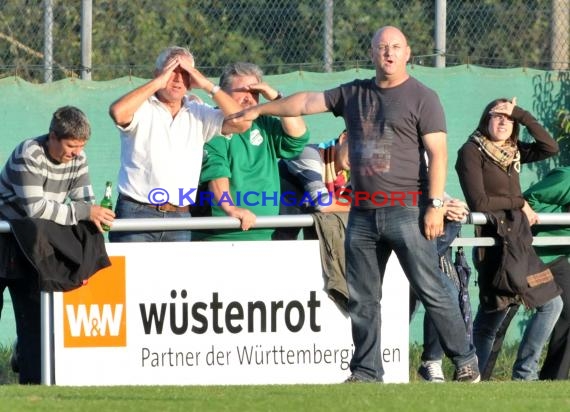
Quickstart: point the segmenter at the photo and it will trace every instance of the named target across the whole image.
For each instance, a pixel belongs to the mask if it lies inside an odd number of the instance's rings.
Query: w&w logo
[[[64,313],[64,347],[115,347],[126,346],[126,319],[125,300],[126,295],[125,256],[110,256],[111,266],[100,271],[91,277],[87,285],[69,292],[64,293],[63,299]]]

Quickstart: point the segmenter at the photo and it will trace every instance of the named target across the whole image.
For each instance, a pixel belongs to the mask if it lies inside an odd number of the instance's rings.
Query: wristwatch
[[[443,200],[438,198],[430,198],[429,201],[429,205],[437,209],[442,208],[444,204]]]
[[[216,93],[220,90],[220,86],[216,85],[214,85],[211,90],[208,94],[210,98],[213,98]]]

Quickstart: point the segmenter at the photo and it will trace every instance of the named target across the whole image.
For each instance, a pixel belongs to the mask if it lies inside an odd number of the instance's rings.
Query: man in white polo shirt
[[[195,193],[201,168],[204,143],[216,135],[229,135],[247,130],[251,125],[250,121],[236,123],[224,121],[224,117],[242,109],[233,99],[199,72],[194,66],[194,58],[187,49],[180,47],[169,47],[161,52],[156,61],[154,79],[121,97],[110,106],[110,114],[120,131],[121,145],[121,162],[117,186],[119,195],[115,212],[117,218],[157,218],[190,217],[190,207],[195,200]],[[190,241],[190,232],[185,230],[168,231],[109,232],[109,239],[113,242],[173,241]],[[206,90],[219,108],[215,109],[191,100],[186,95],[193,88]]]

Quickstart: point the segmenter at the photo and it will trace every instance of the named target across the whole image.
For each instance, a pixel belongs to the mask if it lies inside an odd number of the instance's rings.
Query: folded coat
[[[86,221],[81,221],[76,225],[60,225],[52,221],[43,219],[25,218],[10,221],[12,233],[18,244],[21,251],[37,272],[40,291],[68,291],[81,286],[93,275],[99,270],[111,265],[105,246],[104,238],[93,223]]]
[[[538,257],[532,245],[533,237],[527,220],[522,210],[515,209],[502,211],[486,213],[489,224],[483,227],[478,227],[477,236],[492,236],[496,239],[498,244],[492,247],[480,247],[476,249],[474,262],[479,274],[478,279],[480,291],[480,301],[486,311],[502,310],[511,305],[523,303],[526,307],[531,308],[541,306],[553,298],[561,294],[561,289],[555,282],[551,271]]]

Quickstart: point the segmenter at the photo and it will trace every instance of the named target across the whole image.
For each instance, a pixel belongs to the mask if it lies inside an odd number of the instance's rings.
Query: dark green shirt
[[[540,181],[529,188],[524,193],[524,197],[535,212],[540,213],[558,213],[570,211],[570,167],[560,167],[552,170]],[[559,246],[537,246],[535,249],[543,261],[547,263],[562,255],[570,256],[570,246],[566,245]],[[545,225],[537,225],[532,228],[535,236],[570,236],[570,226],[555,225],[551,226]]]
[[[300,137],[294,138],[285,133],[278,117],[261,116],[253,122],[252,127],[244,133],[232,135],[230,139],[219,135],[205,145],[204,161],[200,178],[201,184],[224,176],[229,178],[231,199],[235,206],[249,210],[257,216],[279,216],[280,188],[279,170],[277,162],[279,158],[292,158],[301,153],[310,136],[308,131]],[[193,232],[193,239],[200,240],[271,240],[272,229],[251,229],[247,231],[237,230],[213,230],[199,233]],[[212,201],[212,216],[226,216],[219,204],[231,201],[225,193],[217,204]]]

